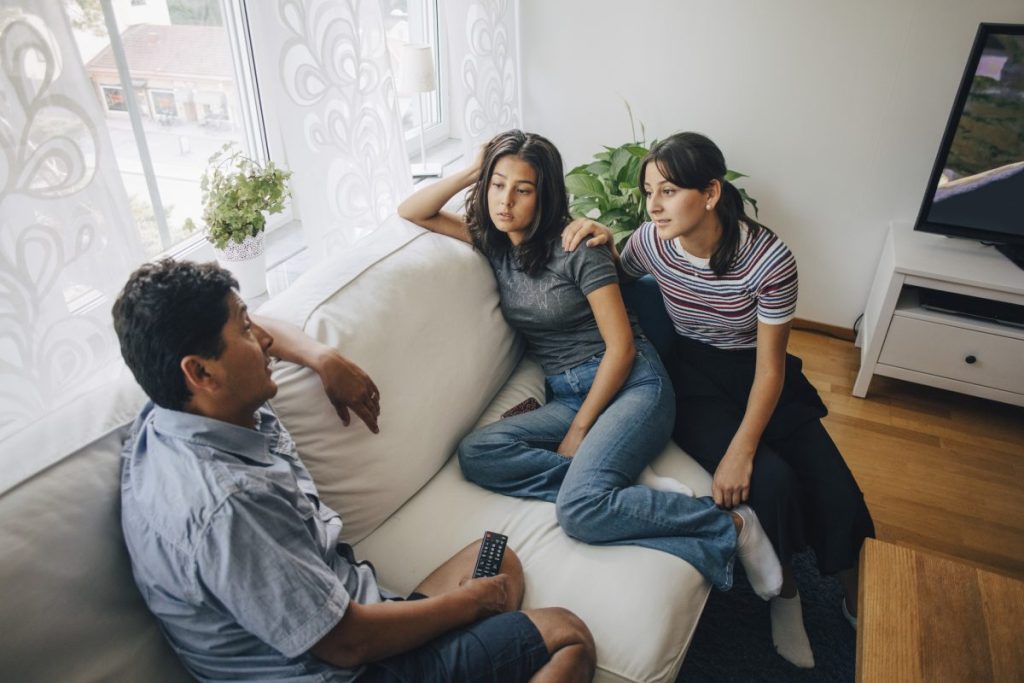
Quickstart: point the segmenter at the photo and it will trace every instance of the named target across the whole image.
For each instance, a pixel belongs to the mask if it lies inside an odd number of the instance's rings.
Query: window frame
[[[440,15],[439,0],[409,0],[410,5],[418,5],[415,15],[411,6],[409,11],[410,23],[410,41],[429,43],[433,50],[437,89],[426,98],[430,107],[436,109],[439,121],[424,126],[424,144],[429,154],[430,148],[439,145],[451,137],[450,110],[448,93],[447,48]],[[415,126],[410,130],[403,132],[409,158],[419,158],[419,127]],[[419,23],[414,27],[411,20],[415,16],[419,16]]]
[[[268,128],[268,118],[257,85],[250,23],[248,17],[247,0],[210,0],[219,4],[225,33],[232,59],[232,70],[241,118],[239,122],[241,145],[245,151],[261,164],[271,159],[283,165],[283,144],[278,134],[271,135]],[[124,80],[120,73],[131,74],[131,69],[122,46],[111,53],[118,68],[117,83],[98,83],[100,97],[106,114],[129,117],[137,145],[145,145],[145,150],[140,148],[139,155],[156,222],[160,228],[161,251],[155,258],[166,256],[180,257],[201,249],[207,242],[200,232],[177,242],[171,242],[165,205],[149,151],[149,140],[144,130],[136,130],[143,118],[156,116],[151,92],[144,93],[145,109],[136,101],[137,122],[127,103]],[[122,27],[117,23],[112,0],[99,0],[105,16],[112,49],[115,41],[109,34],[116,32],[119,45]],[[267,233],[296,219],[291,201],[282,212],[268,218],[266,227]],[[105,88],[121,90],[125,110],[111,110],[107,104]],[[130,83],[134,91],[134,80]]]

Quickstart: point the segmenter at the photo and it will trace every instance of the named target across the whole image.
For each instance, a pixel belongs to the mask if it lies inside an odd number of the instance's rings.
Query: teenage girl
[[[845,594],[841,610],[855,628],[858,555],[864,539],[874,535],[873,523],[857,483],[819,419],[828,411],[801,371],[801,360],[785,352],[797,298],[797,270],[794,256],[777,235],[745,214],[742,197],[725,176],[727,166],[720,150],[709,138],[696,133],[679,133],[655,145],[641,164],[640,181],[650,219],[632,234],[617,261],[625,275],[636,278],[648,273],[656,278],[675,331],[671,373],[677,399],[674,439],[712,474],[714,502],[725,510],[747,503],[756,511],[783,565],[782,594],[771,602],[773,640],[780,654],[798,666],[813,667],[814,660],[803,625],[797,587],[790,568],[792,554],[808,545],[814,549],[821,573],[837,575]],[[608,228],[586,219],[572,222],[563,233],[563,246],[572,251],[584,239],[592,246],[615,243]]]
[[[503,316],[526,340],[527,348],[544,370],[549,401],[541,408],[499,421],[467,435],[457,450],[464,476],[481,486],[508,495],[541,499],[555,503],[558,522],[567,534],[587,543],[639,545],[668,552],[691,563],[716,587],[727,590],[732,584],[732,559],[737,552],[759,593],[767,600],[781,587],[781,568],[751,509],[743,504],[728,512],[717,507],[711,497],[699,498],[637,484],[638,475],[663,448],[671,433],[675,403],[670,381],[656,351],[632,323],[623,304],[612,254],[607,248],[563,251],[560,235],[570,220],[560,153],[545,137],[511,130],[490,140],[467,169],[416,192],[401,204],[398,214],[424,228],[471,244],[487,258],[495,274]],[[444,204],[469,187],[465,217],[444,211]]]

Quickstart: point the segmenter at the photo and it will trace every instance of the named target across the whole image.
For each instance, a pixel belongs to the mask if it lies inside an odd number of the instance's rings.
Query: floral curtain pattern
[[[254,34],[269,42],[263,49],[262,69],[271,80],[272,95],[264,100],[276,107],[289,168],[293,171],[293,195],[311,252],[322,258],[348,245],[380,226],[412,188],[394,81],[389,62],[379,0],[279,0],[260,5],[253,15]]]
[[[60,2],[7,2],[0,10],[0,377],[0,443],[43,416],[72,401],[106,380],[110,369],[120,357],[110,318],[110,304],[132,268],[144,258],[132,221],[97,96],[87,77]]]
[[[465,153],[471,155],[478,146],[500,132],[522,126],[518,66],[518,0],[453,0],[445,4],[451,59],[451,88],[455,111],[460,118]]]

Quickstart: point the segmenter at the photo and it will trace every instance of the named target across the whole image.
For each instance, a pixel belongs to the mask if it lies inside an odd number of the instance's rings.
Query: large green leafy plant
[[[589,217],[607,226],[613,233],[617,247],[621,249],[634,230],[647,220],[645,201],[638,182],[641,160],[658,141],[652,141],[649,145],[643,141],[643,127],[641,123],[641,140],[614,147],[605,146],[603,151],[594,155],[595,161],[574,168],[566,174],[566,186],[570,196],[570,212],[573,217]],[[756,200],[749,196],[744,189],[739,188],[740,193],[757,215]],[[730,181],[747,176],[729,169],[725,177]]]
[[[287,182],[293,173],[279,168],[270,160],[264,166],[246,156],[231,143],[227,143],[208,159],[209,164],[201,179],[203,214],[207,239],[218,249],[223,250],[230,242],[241,243],[249,236],[256,236],[264,230],[267,215],[281,213],[289,196]],[[184,226],[189,230],[195,230],[196,226],[192,219],[187,219]]]

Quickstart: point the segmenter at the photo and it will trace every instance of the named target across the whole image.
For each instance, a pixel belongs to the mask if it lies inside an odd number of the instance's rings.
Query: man
[[[190,673],[202,680],[346,681],[358,680],[590,680],[594,665],[594,643],[585,625],[570,612],[558,608],[518,611],[524,591],[522,568],[514,553],[507,552],[498,576],[469,580],[479,543],[472,543],[430,574],[406,600],[382,594],[370,564],[356,562],[349,546],[339,541],[341,518],[322,501],[288,434],[266,402],[278,391],[269,371],[270,355],[309,366],[319,374],[330,399],[347,426],[351,409],[376,433],[380,398],[371,378],[332,349],[279,322],[253,320],[236,292],[237,281],[216,265],[165,260],[134,272],[112,309],[123,358],[150,399],[134,425],[122,458],[122,524],[137,586]]]

